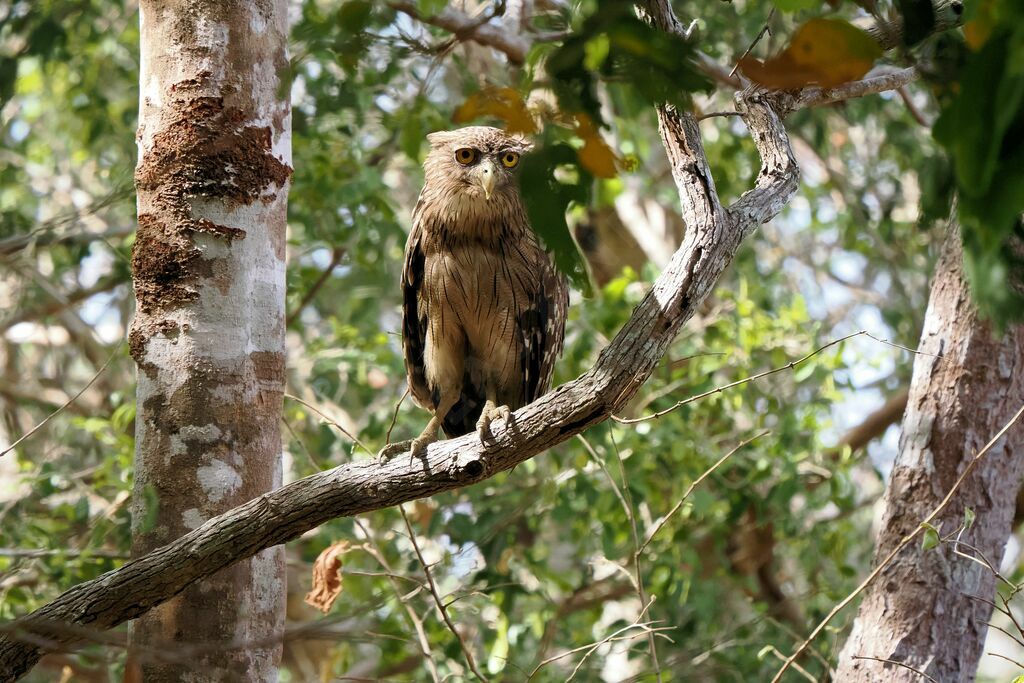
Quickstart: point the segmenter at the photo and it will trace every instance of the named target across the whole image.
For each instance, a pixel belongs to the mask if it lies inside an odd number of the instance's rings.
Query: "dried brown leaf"
[[[352,549],[350,541],[342,540],[334,543],[320,553],[313,566],[313,588],[305,597],[305,602],[326,614],[342,591],[342,557]]]

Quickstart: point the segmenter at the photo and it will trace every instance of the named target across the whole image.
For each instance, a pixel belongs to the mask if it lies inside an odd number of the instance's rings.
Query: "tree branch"
[[[438,27],[454,33],[458,38],[468,39],[478,43],[498,50],[506,55],[510,62],[517,65],[523,64],[531,43],[518,34],[506,30],[502,27],[485,22],[481,23],[475,18],[469,16],[447,5],[440,13],[430,16],[422,16],[414,2],[403,0],[391,0],[388,5],[398,11],[402,12],[423,23]]]
[[[836,102],[898,89],[920,78],[920,73],[916,67],[910,67],[855,81],[830,88],[811,87],[803,89],[796,95],[792,104],[792,109],[815,107]]]
[[[359,514],[476,483],[515,466],[602,421],[626,405],[662,359],[684,322],[696,311],[732,261],[744,237],[777,213],[796,190],[798,172],[785,130],[770,98],[749,94],[740,96],[742,115],[763,159],[757,185],[726,212],[718,198],[693,116],[665,105],[658,108],[660,129],[670,158],[688,230],[682,244],[623,328],[601,354],[592,369],[515,412],[508,422],[496,421],[492,427],[493,439],[485,446],[475,433],[431,445],[422,460],[400,455],[387,462],[361,460],[301,479],[221,514],[169,544],[90,581],[79,584],[35,612],[9,625],[0,637],[0,681],[14,681],[38,662],[44,646],[69,646],[76,641],[67,624],[104,630],[136,617],[176,595],[192,583],[268,547],[284,543],[331,519]]]

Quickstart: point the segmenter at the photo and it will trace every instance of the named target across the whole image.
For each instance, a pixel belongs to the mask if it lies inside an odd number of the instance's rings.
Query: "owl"
[[[486,444],[494,418],[509,419],[510,412],[536,399],[549,389],[555,361],[562,351],[568,304],[568,286],[534,236],[521,198],[516,177],[522,156],[533,147],[528,141],[493,127],[475,126],[427,135],[431,148],[424,164],[425,182],[413,213],[413,225],[406,247],[401,283],[403,295],[403,347],[409,387],[416,404],[432,412],[432,419],[417,439],[390,447],[390,454],[408,448],[419,458],[441,429],[451,438],[476,430]]]

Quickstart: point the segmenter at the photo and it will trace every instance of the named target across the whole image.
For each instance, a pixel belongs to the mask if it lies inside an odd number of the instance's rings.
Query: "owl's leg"
[[[426,449],[428,445],[438,440],[438,434],[449,411],[459,399],[459,393],[443,395],[430,421],[421,434],[411,442],[411,457],[421,458],[426,455]]]
[[[498,405],[493,392],[488,392],[488,397],[476,426],[482,442],[492,437],[490,429],[491,422],[495,419],[500,418],[507,422],[511,414],[510,409],[508,405]]]
[[[433,416],[419,436],[414,439],[393,443],[386,446],[377,454],[380,459],[385,460],[397,454],[409,451],[412,458],[423,458],[426,454],[426,447],[438,440],[438,433],[448,412],[458,399],[458,394],[453,398],[446,396],[435,410]]]

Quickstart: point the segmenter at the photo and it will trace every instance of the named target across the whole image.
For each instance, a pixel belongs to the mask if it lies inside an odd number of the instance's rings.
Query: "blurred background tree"
[[[428,416],[403,397],[398,276],[428,132],[469,123],[494,123],[532,134],[539,146],[522,175],[533,222],[576,286],[558,383],[587,370],[679,243],[684,230],[652,103],[670,97],[705,114],[732,111],[733,67],[746,53],[762,59],[781,52],[804,20],[898,15],[889,2],[676,3],[680,17],[698,17],[690,41],[656,39],[612,1],[392,2],[297,0],[292,6],[293,185],[290,193],[288,295],[289,392],[284,419],[286,481],[366,455],[338,426],[374,449],[418,433]],[[891,464],[912,364],[909,352],[858,335],[786,372],[734,388],[642,424],[608,423],[482,485],[406,505],[410,525],[453,618],[484,673],[501,680],[578,680],[654,680],[656,668],[675,681],[763,680],[870,566],[873,518]],[[135,369],[122,343],[132,312],[129,261],[135,221],[132,185],[138,100],[138,13],[133,1],[17,1],[0,8],[0,444],[10,444],[63,407],[0,463],[0,620],[23,615],[69,587],[122,564],[128,555]],[[932,136],[931,123],[957,114],[957,69],[975,69],[972,55],[1013,63],[1012,17],[996,12],[987,25],[995,40],[966,45],[955,30],[891,51],[879,65],[928,64],[930,79],[885,95],[796,112],[787,121],[803,174],[802,188],[781,217],[757,232],[624,417],[648,414],[684,398],[783,364],[859,329],[913,349],[921,329],[931,274],[955,186],[970,184],[971,161],[951,123],[939,140],[953,151],[952,164]],[[402,515],[393,509],[326,524],[288,546],[289,598],[285,680],[468,678],[459,643],[437,615]],[[759,162],[739,119],[713,115],[700,124],[719,193],[728,200],[750,187]],[[124,631],[75,655],[49,655],[29,680],[111,680],[121,675]],[[340,539],[352,544],[343,557],[343,593],[326,617],[303,603],[313,560]],[[1002,135],[986,138],[998,180],[1017,157],[1020,99],[992,111]],[[704,479],[634,565],[638,534],[670,511],[690,484],[739,443],[765,432]],[[845,615],[800,665],[820,677],[844,636]],[[980,262],[999,264],[1005,243],[964,221]],[[690,65],[691,45],[722,67],[711,79]],[[992,659],[982,664],[997,679],[1015,667]],[[637,568],[652,605],[642,604],[632,574]],[[1020,73],[1006,68],[1006,90],[1016,94]],[[657,628],[655,665],[645,629]],[[997,313],[1013,307],[990,297]]]

